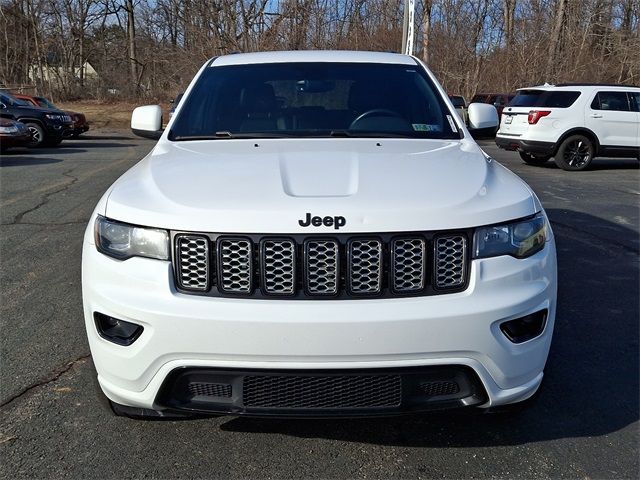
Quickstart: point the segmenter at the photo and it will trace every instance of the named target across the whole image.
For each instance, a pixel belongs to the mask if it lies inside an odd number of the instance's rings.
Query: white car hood
[[[300,233],[391,232],[454,229],[497,223],[534,214],[540,207],[534,195],[522,180],[494,161],[487,161],[474,141],[391,139],[333,139],[278,139],[171,142],[161,140],[149,155],[126,173],[112,186],[104,214],[110,218],[135,224],[178,230],[229,233]],[[339,231],[333,226],[302,226],[298,223],[308,212],[313,216],[343,216],[347,222]]]

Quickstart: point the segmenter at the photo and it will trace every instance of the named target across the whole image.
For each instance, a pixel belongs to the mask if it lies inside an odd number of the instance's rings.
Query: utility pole
[[[415,6],[415,0],[405,0],[404,11],[403,33],[402,54],[413,55],[414,44]]]

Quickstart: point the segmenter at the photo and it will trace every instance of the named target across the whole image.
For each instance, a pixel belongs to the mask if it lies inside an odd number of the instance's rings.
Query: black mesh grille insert
[[[402,397],[402,383],[400,375],[337,375],[315,376],[290,376],[245,376],[243,382],[243,402],[246,407],[286,409],[333,409],[399,407]]]
[[[227,384],[214,383],[196,382],[192,382],[194,383],[189,383],[188,388],[189,392],[194,396],[222,397],[223,398],[227,397],[231,397],[232,391],[231,385]]]
[[[432,382],[426,382],[420,383],[418,387],[421,392],[430,397],[437,396],[453,395],[459,392],[460,388],[457,382],[453,381],[436,381]]]

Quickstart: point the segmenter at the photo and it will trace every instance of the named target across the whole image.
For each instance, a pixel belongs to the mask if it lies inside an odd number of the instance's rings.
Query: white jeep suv
[[[164,131],[159,106],[138,107],[132,117],[132,129],[139,134],[160,139],[152,151],[111,186],[99,202],[87,228],[83,246],[82,279],[86,330],[100,385],[116,413],[138,416],[230,413],[295,416],[391,414],[454,407],[492,407],[519,402],[532,396],[540,386],[552,336],[556,307],[556,256],[553,234],[538,198],[522,180],[483,153],[458,117],[445,92],[427,68],[416,58],[384,52],[292,52],[237,54],[210,59],[197,74]],[[497,113],[492,105],[470,105],[469,123],[478,128],[497,128]]]
[[[500,127],[496,137],[496,144],[501,148],[518,151],[525,162],[532,165],[542,165],[552,157],[560,168],[567,170],[585,170],[596,156],[640,158],[640,88],[616,85],[565,84],[553,86],[542,86],[519,89],[516,96],[503,111]]]

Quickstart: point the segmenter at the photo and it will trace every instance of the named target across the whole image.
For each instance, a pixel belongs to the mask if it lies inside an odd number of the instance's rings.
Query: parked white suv
[[[115,182],[100,200],[89,223],[83,244],[82,283],[87,335],[101,387],[117,413],[134,416],[215,413],[274,415],[376,415],[464,406],[491,407],[527,400],[539,388],[550,346],[556,309],[556,252],[551,229],[539,200],[523,181],[481,151],[430,71],[415,57],[385,53],[313,51],[229,55],[209,60],[195,77],[164,132],[159,106],[138,107],[132,117],[132,128],[140,135],[160,138],[151,153]],[[470,105],[469,123],[479,128],[497,128],[497,113],[492,105]]]
[[[496,145],[507,150],[518,150],[522,159],[528,164],[541,165],[553,157],[560,168],[567,170],[585,170],[596,156],[640,158],[640,88],[616,85],[565,84],[553,86],[542,86],[519,89],[516,96],[503,111],[500,127],[496,137]]]

